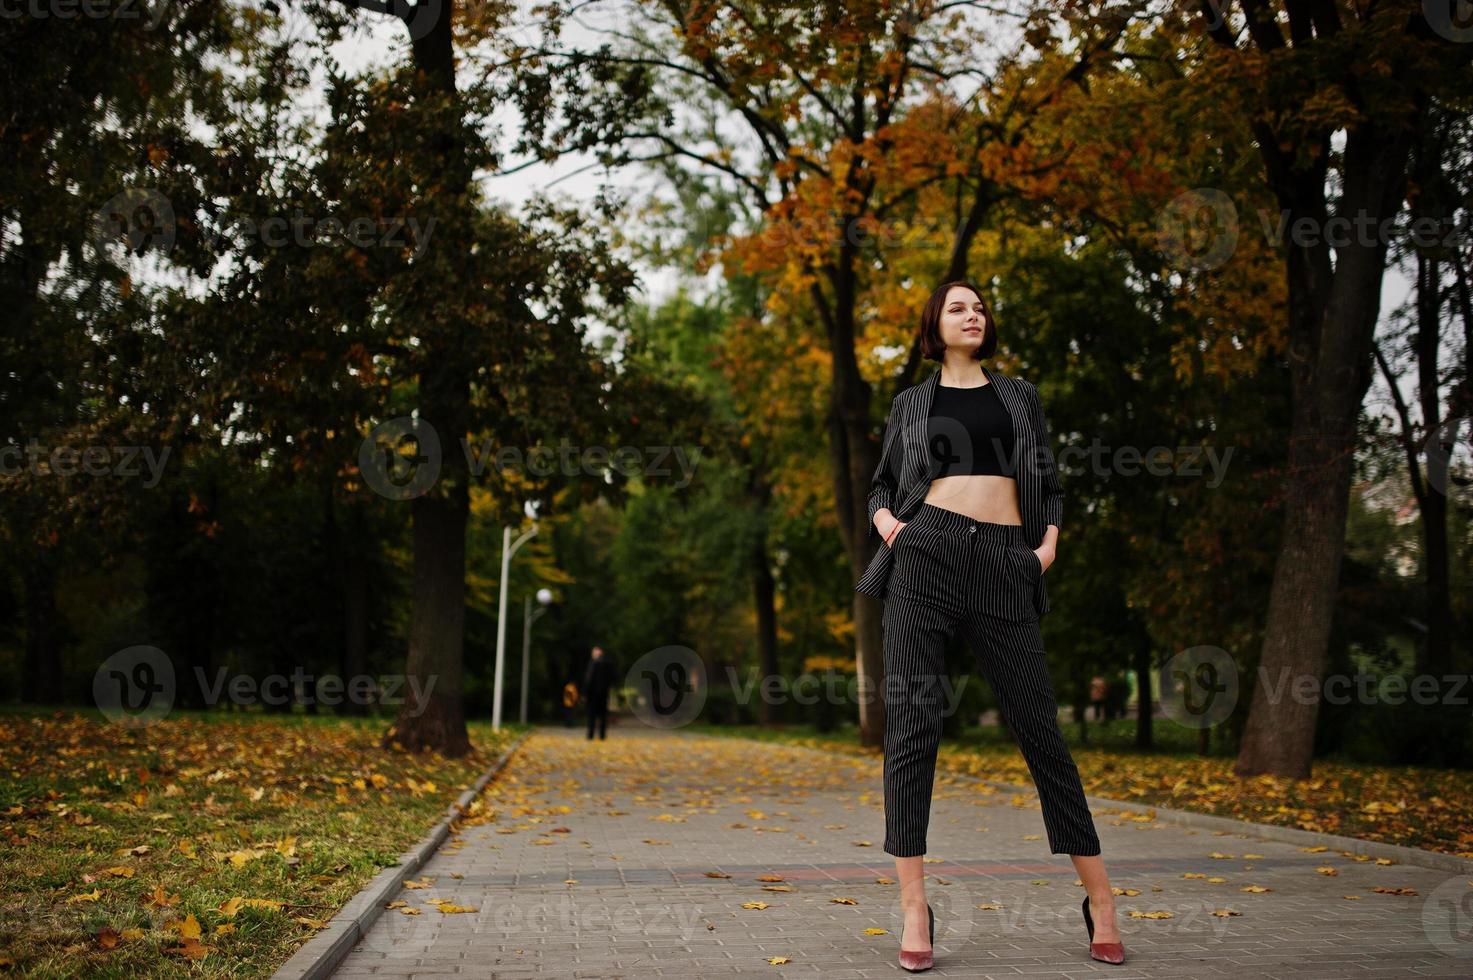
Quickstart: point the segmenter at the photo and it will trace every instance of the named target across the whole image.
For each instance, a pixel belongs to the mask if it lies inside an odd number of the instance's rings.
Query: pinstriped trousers
[[[925,854],[935,767],[942,728],[944,655],[952,634],[959,626],[1018,741],[1038,792],[1051,852],[1095,856],[1102,851],[1077,770],[1057,722],[1057,705],[1046,665],[1039,619],[1032,602],[1033,586],[1043,571],[1037,556],[1026,543],[1020,526],[977,521],[965,515],[925,503],[892,541],[893,560],[883,614],[886,719],[884,741],[885,852],[901,858]]]

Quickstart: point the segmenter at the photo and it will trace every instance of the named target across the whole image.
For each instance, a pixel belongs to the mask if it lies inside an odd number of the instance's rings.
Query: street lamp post
[[[523,648],[522,653],[519,721],[525,725],[528,720],[528,697],[531,624],[547,612],[553,598],[551,590],[544,588],[537,590],[536,597],[541,607],[534,610],[532,603],[532,595],[525,596]]]
[[[509,524],[503,527],[503,547],[500,576],[497,643],[494,677],[492,726],[494,731],[499,731],[501,726],[501,712],[504,672],[507,606],[510,562],[512,556],[522,544],[536,534],[538,528],[535,524],[513,542],[511,538],[512,529]]]

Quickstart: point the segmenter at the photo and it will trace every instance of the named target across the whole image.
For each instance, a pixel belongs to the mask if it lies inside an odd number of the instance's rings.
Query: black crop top
[[[1015,476],[1015,468],[1012,463],[1015,447],[1011,416],[994,390],[995,382],[971,388],[958,388],[937,384],[928,420],[927,440],[931,458],[931,479],[959,475],[986,475]],[[895,463],[893,455],[887,465],[887,475],[895,481]]]

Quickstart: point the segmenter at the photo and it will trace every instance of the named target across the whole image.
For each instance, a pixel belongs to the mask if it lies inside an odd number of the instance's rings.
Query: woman
[[[1016,736],[1038,790],[1051,853],[1069,853],[1087,892],[1082,906],[1094,960],[1124,962],[1110,886],[1077,769],[1061,734],[1042,644],[1040,617],[1050,608],[1043,576],[1055,557],[1063,501],[1037,390],[1031,383],[986,369],[978,362],[996,351],[996,324],[978,289],[966,282],[949,282],[935,289],[921,314],[921,351],[942,366],[926,380],[901,392],[893,402],[868,504],[872,533],[885,539],[855,589],[883,599],[886,718],[884,784],[887,852],[895,856],[904,914],[900,963],[913,973],[933,966],[934,917],[925,899],[922,868],[936,758],[942,726],[940,687],[948,638],[960,627]]]

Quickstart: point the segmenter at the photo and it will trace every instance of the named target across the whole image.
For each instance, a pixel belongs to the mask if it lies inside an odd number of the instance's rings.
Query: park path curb
[[[453,821],[461,817],[487,784],[507,763],[513,754],[531,735],[530,731],[519,736],[492,764],[447,810],[446,814],[428,835],[401,856],[397,865],[384,868],[329,921],[326,928],[318,932],[293,954],[272,976],[272,980],[318,980],[329,977],[351,950],[365,935],[382,913],[387,902],[400,891],[403,881],[414,876],[429,860],[448,837]]]
[[[1093,809],[1118,809],[1141,814],[1153,813],[1158,820],[1191,828],[1218,831],[1301,846],[1320,846],[1375,858],[1382,857],[1413,865],[1460,874],[1473,873],[1473,859],[1416,848],[1339,835],[1257,823],[1238,819],[1171,809],[1157,805],[1118,800],[1086,794],[1086,800]],[[938,767],[937,775],[981,783],[1012,791],[1034,792],[1034,786],[987,779]],[[862,756],[782,742],[777,742],[790,748],[831,756],[835,754]],[[721,735],[716,737],[731,737],[771,746],[772,741]]]

